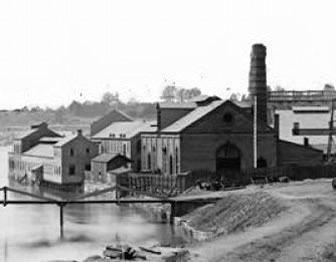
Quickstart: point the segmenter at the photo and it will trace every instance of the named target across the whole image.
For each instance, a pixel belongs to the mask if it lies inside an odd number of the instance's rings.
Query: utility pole
[[[257,97],[255,94],[253,98],[254,102],[253,119],[253,167],[256,168],[257,168]]]
[[[332,99],[331,102],[332,103],[331,108],[331,118],[329,124],[328,144],[327,151],[327,162],[329,162],[331,161],[331,157],[332,141],[333,140],[332,137],[334,129],[334,99]]]

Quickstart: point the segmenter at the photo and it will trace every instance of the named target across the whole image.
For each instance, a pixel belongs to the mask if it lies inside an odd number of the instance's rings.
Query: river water
[[[96,254],[100,255],[107,244],[115,243],[120,241],[129,243],[146,245],[165,242],[174,242],[174,239],[181,238],[176,230],[168,224],[161,224],[149,219],[136,211],[128,207],[121,207],[113,204],[95,205],[70,205],[65,207],[64,212],[64,237],[60,238],[59,225],[59,207],[51,205],[9,205],[5,207],[0,206],[0,261],[7,262],[35,262],[62,259],[73,259],[81,261],[87,257]],[[10,147],[0,147],[0,187],[8,184],[7,175],[8,174],[7,153]],[[7,199],[29,199],[26,197],[20,196],[11,192]],[[3,199],[3,193],[0,191],[0,199]]]

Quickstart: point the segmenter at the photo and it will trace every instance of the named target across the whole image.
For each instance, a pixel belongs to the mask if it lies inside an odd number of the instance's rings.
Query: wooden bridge
[[[176,216],[177,204],[190,204],[192,203],[201,204],[213,203],[220,199],[219,197],[208,198],[204,199],[204,198],[195,196],[194,198],[183,199],[173,198],[155,198],[151,196],[153,198],[121,198],[106,200],[86,200],[86,198],[101,195],[107,192],[110,192],[116,190],[120,190],[124,191],[129,189],[116,186],[110,187],[100,190],[69,199],[55,199],[48,197],[41,196],[31,193],[13,188],[5,186],[0,189],[3,193],[3,200],[0,200],[0,204],[1,204],[5,207],[8,205],[58,205],[60,212],[60,234],[62,238],[64,234],[64,217],[63,213],[65,205],[78,204],[118,204],[116,205],[125,204],[139,203],[150,204],[158,203],[165,204],[171,204],[170,223],[174,223],[174,217]],[[9,192],[15,193],[20,195],[27,196],[34,199],[20,200],[10,200],[8,196]],[[142,194],[144,192],[137,192]],[[134,189],[132,192],[134,193]]]

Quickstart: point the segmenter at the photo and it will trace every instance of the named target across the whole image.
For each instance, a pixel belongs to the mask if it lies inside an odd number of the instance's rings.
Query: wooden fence
[[[177,195],[181,193],[192,186],[193,184],[192,176],[190,176],[190,173],[184,173],[176,175],[151,174],[135,173],[130,173],[128,174],[123,174],[117,175],[116,182],[117,186],[119,186],[130,189],[128,191],[134,191],[148,193],[155,195],[168,197]]]
[[[221,175],[205,170],[200,170],[177,175],[169,175],[136,173],[122,174],[117,176],[116,180],[116,184],[125,188],[128,188],[130,193],[133,190],[139,192],[149,193],[153,195],[164,196],[175,196],[183,192],[189,188],[196,185],[200,182],[207,182],[220,181],[227,187],[245,186],[251,183],[252,179],[263,177],[267,178],[267,182],[276,182],[281,177],[287,177],[291,180],[298,180],[336,177],[336,165],[325,165],[311,166],[308,165],[304,166],[283,166],[271,168],[264,168],[244,170],[239,172],[231,171]]]

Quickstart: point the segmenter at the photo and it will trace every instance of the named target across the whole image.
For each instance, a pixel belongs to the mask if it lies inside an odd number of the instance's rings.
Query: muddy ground
[[[251,186],[236,194],[256,192],[262,191],[269,194],[287,207],[280,213],[262,225],[220,236],[214,239],[192,245],[189,249],[192,255],[190,260],[195,262],[208,261],[221,261],[230,262],[247,261],[251,262],[268,261],[279,262],[312,261],[325,262],[336,261],[336,191],[333,191],[330,178],[321,180],[298,182],[292,182],[288,184],[280,184],[268,185],[263,188],[255,186]]]

